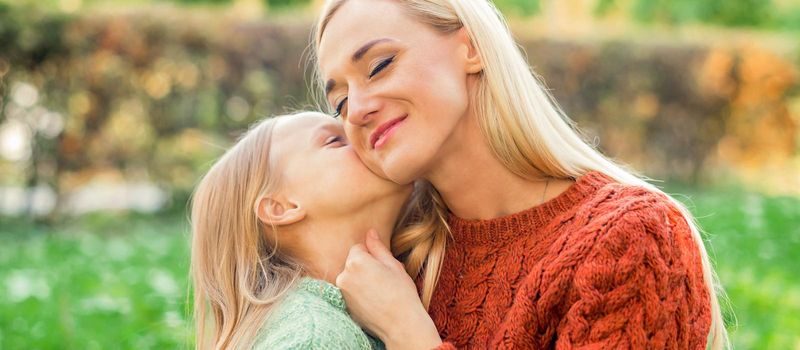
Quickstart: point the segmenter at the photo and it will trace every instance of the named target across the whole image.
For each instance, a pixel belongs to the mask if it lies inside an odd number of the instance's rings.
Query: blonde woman
[[[714,275],[695,222],[685,207],[629,170],[604,156],[583,139],[537,80],[498,11],[486,0],[329,0],[325,2],[314,35],[318,81],[328,103],[342,121],[353,148],[373,172],[400,185],[422,180],[417,217],[427,229],[399,233],[393,238],[392,250],[405,264],[405,271],[386,256],[382,243],[372,238],[352,249],[345,268],[336,280],[355,319],[385,342],[388,348],[619,349],[719,349],[726,346],[726,333],[717,300]],[[412,277],[419,288],[422,302],[410,292]]]
[[[343,270],[350,246],[363,241],[368,228],[375,228],[383,235],[372,239],[388,244],[394,223],[412,189],[377,177],[364,166],[346,140],[341,123],[320,113],[302,113],[295,115],[268,119],[255,125],[210,168],[197,187],[192,200],[192,262],[197,349],[381,349],[382,344],[362,331],[347,314],[341,293],[333,284],[337,275]]]

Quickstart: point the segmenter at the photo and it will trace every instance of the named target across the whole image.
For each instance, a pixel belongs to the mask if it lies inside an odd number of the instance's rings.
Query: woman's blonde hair
[[[451,33],[465,27],[482,61],[483,69],[478,79],[474,103],[482,131],[496,157],[513,173],[534,180],[541,175],[557,178],[577,178],[591,171],[601,171],[621,183],[638,186],[666,195],[687,220],[701,255],[705,282],[710,292],[712,323],[708,341],[712,349],[720,349],[729,346],[719,302],[716,294],[722,292],[718,285],[695,220],[686,207],[630,170],[606,157],[584,140],[573,123],[563,112],[532,71],[499,11],[488,0],[395,0],[410,16],[442,33]],[[415,278],[423,272],[422,301],[428,307],[441,267],[448,230],[445,214],[447,210],[440,196],[430,184],[422,182],[417,191],[414,206],[423,211],[407,216],[418,221],[416,227],[396,233],[392,247],[394,253],[404,257],[407,270]],[[348,0],[327,0],[315,28],[313,43],[318,48],[327,24],[335,13]],[[317,91],[323,91],[317,64]]]
[[[197,185],[191,201],[191,228],[192,232],[191,269],[194,297],[194,313],[196,325],[196,349],[232,349],[249,348],[273,305],[296,283],[303,271],[301,264],[278,252],[275,228],[267,226],[258,219],[256,208],[258,199],[277,189],[279,177],[270,158],[270,147],[273,130],[279,117],[264,120],[254,125],[214,164]]]

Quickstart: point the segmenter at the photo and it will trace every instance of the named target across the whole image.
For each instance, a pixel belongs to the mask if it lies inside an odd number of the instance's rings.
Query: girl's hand
[[[357,244],[351,248],[343,272],[336,278],[336,285],[341,289],[349,311],[356,322],[383,341],[388,349],[432,349],[442,343],[433,322],[420,301],[415,284],[406,272],[402,263],[395,259],[389,250],[382,243],[374,230],[370,230],[366,239],[366,244]]]

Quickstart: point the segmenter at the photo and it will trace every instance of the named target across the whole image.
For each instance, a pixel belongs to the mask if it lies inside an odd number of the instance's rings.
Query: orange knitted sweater
[[[512,215],[488,220],[467,220],[450,215],[452,238],[448,243],[440,279],[428,310],[444,342],[438,349],[472,348],[478,349],[705,349],[711,321],[709,292],[704,283],[700,254],[686,221],[665,196],[638,187],[619,184],[602,173],[590,172],[557,197],[540,205]]]

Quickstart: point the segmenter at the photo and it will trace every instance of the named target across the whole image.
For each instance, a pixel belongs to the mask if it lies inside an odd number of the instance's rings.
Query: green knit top
[[[253,348],[258,350],[267,349],[351,349],[355,350],[366,349],[384,350],[384,344],[367,334],[355,323],[347,312],[345,302],[341,292],[337,287],[325,281],[304,277],[299,282],[297,286],[273,310],[260,331]]]

